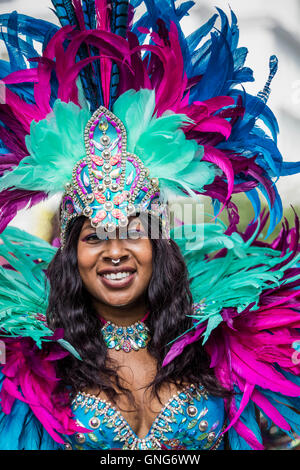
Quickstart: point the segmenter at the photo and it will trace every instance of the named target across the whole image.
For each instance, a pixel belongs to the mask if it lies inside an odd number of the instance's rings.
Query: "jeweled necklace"
[[[104,325],[101,330],[104,340],[106,344],[109,349],[122,350],[125,352],[129,352],[132,350],[138,351],[138,350],[146,347],[147,340],[149,335],[149,329],[144,323],[149,314],[148,311],[143,319],[129,326],[120,326],[116,325],[110,321],[106,321],[101,316],[100,319]]]

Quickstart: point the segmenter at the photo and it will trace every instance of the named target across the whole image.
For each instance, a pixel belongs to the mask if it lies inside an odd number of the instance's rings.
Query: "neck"
[[[145,304],[141,304],[129,306],[113,306],[102,304],[100,305],[95,305],[98,314],[103,323],[110,321],[115,324],[119,326],[128,326],[134,324],[135,322],[143,320],[146,315],[148,310]]]

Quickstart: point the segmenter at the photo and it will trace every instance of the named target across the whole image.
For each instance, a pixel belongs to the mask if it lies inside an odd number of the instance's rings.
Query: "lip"
[[[100,280],[104,285],[104,286],[109,288],[116,289],[124,288],[130,285],[133,281],[135,277],[136,273],[136,269],[133,268],[128,266],[120,266],[122,267],[114,268],[107,268],[100,271],[99,271],[98,275],[100,279]],[[117,273],[119,272],[131,272],[131,274],[127,277],[122,279],[116,280],[111,280],[104,277],[103,274]]]

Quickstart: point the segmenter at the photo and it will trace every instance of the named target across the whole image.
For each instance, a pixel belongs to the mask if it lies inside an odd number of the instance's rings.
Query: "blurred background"
[[[206,21],[215,11],[215,7],[221,7],[228,15],[231,8],[237,16],[240,30],[240,46],[246,46],[249,51],[246,64],[254,70],[255,83],[245,84],[246,91],[256,94],[264,85],[268,75],[268,64],[270,55],[276,54],[279,60],[279,68],[276,76],[272,83],[272,92],[268,103],[278,119],[280,131],[279,138],[279,147],[285,161],[295,161],[300,160],[300,33],[299,25],[300,17],[300,0],[289,0],[285,3],[281,0],[252,0],[248,2],[240,0],[233,0],[229,2],[222,0],[196,0],[191,16],[185,17],[182,23],[186,34],[191,32]],[[57,197],[19,214],[12,224],[47,239],[49,235],[51,217],[57,208],[58,202]],[[6,13],[14,10],[58,24],[55,16],[51,9],[52,5],[50,0],[0,0],[0,13]],[[282,199],[285,215],[291,222],[293,218],[291,204],[300,214],[299,176],[281,177],[277,184]],[[235,196],[234,202],[239,203],[241,219],[240,225],[242,229],[253,217],[252,207],[245,196]],[[0,49],[1,58],[5,58],[6,53],[5,49]],[[272,239],[278,232],[280,224],[271,236]]]

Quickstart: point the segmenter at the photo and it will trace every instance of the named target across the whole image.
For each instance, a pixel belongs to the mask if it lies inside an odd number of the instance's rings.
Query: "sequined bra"
[[[140,450],[159,449],[223,449],[223,443],[221,434],[224,423],[224,406],[223,399],[209,396],[202,386],[188,385],[182,390],[173,395],[164,406],[155,419],[147,435],[143,438],[139,438],[119,411],[108,401],[87,393],[78,393],[72,403],[72,409],[76,419],[79,424],[92,431],[88,433],[78,433],[72,436],[66,436],[67,442],[65,449],[87,450],[98,449],[136,449]]]

